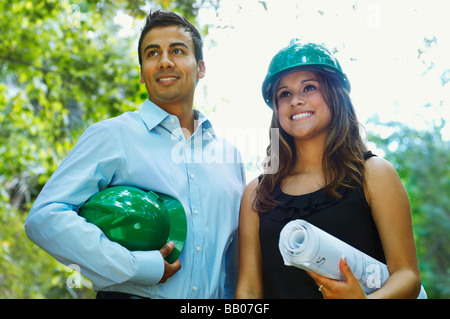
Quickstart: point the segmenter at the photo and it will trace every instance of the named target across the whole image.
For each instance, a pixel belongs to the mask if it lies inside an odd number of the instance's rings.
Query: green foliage
[[[371,140],[385,153],[385,158],[395,166],[410,197],[416,242],[423,283],[430,298],[450,298],[450,251],[448,243],[450,242],[450,196],[450,141],[443,140],[441,130],[445,124],[444,120],[440,125],[434,126],[431,130],[421,131],[411,128],[403,124],[391,122],[380,126],[396,129],[387,137],[374,136]]]
[[[63,266],[29,241],[24,232],[23,225],[31,205],[45,183],[89,124],[138,108],[147,97],[145,87],[139,84],[139,67],[136,50],[138,32],[130,37],[119,34],[121,27],[113,22],[118,11],[131,15],[138,24],[146,15],[143,2],[110,0],[106,1],[7,0],[0,2],[0,34],[0,154],[1,158],[0,165],[0,298],[92,298],[93,294],[89,284],[84,277],[78,278],[74,289],[69,279],[74,278],[73,271]],[[152,1],[153,8],[173,9],[194,20],[196,12],[195,0],[177,2],[164,0]]]
[[[89,281],[79,274],[73,275],[73,271],[59,263],[29,241],[24,232],[23,225],[26,215],[2,201],[0,203],[0,230],[1,234],[0,247],[0,298],[95,298]],[[76,285],[69,280],[76,275]]]

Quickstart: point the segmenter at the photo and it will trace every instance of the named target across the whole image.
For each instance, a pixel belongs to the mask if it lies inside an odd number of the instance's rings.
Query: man
[[[233,261],[240,200],[245,181],[242,162],[236,149],[215,135],[210,122],[199,111],[192,109],[196,82],[205,76],[205,64],[202,58],[202,40],[196,28],[184,18],[174,13],[158,11],[148,16],[140,37],[138,50],[141,67],[141,83],[146,85],[149,97],[138,111],[125,113],[118,117],[97,123],[88,128],[45,186],[33,205],[25,225],[26,232],[30,239],[64,264],[76,264],[92,282],[98,298],[221,298],[233,296],[237,267]],[[130,251],[106,238],[96,226],[87,222],[77,214],[80,207],[92,196],[101,190],[115,185],[128,185],[169,195],[181,201],[186,213],[188,230],[184,247],[179,259],[171,265],[163,259],[174,249],[170,242],[158,251]]]

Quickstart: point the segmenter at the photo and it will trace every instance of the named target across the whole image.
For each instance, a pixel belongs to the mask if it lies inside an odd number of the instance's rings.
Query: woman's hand
[[[322,294],[325,299],[363,299],[368,298],[358,280],[353,273],[346,261],[345,258],[341,258],[339,265],[341,271],[345,278],[345,280],[341,281],[330,279],[320,275],[307,271],[307,272],[315,281],[319,288]]]

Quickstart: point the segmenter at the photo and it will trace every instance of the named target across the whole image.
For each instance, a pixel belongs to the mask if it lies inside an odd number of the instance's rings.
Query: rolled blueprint
[[[339,268],[339,263],[342,256],[345,256],[347,262],[354,274],[361,284],[367,294],[371,293],[379,289],[387,280],[389,276],[389,272],[386,265],[333,236],[313,225],[303,220],[294,220],[285,225],[280,234],[279,249],[284,261],[285,265],[295,267],[313,272],[332,279],[341,280],[345,279]],[[426,294],[422,286],[418,299],[426,299]]]

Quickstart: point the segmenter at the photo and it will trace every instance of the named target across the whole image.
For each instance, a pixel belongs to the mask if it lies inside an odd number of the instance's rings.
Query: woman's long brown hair
[[[323,96],[330,109],[332,117],[329,134],[325,142],[322,164],[325,180],[324,191],[337,199],[341,198],[338,188],[342,186],[351,187],[364,186],[364,154],[367,150],[360,134],[361,126],[357,119],[355,111],[349,94],[340,82],[325,73],[316,72],[320,83]],[[276,108],[275,106],[271,124],[271,134],[278,129],[278,136],[270,136],[270,143],[267,149],[267,155],[264,164],[265,173],[257,187],[253,208],[258,212],[268,212],[278,204],[271,195],[276,186],[280,185],[284,178],[289,176],[297,161],[294,141],[292,137],[281,128]],[[278,150],[274,150],[272,143],[274,138],[278,139]],[[278,164],[278,169],[272,173],[274,163]],[[275,100],[273,105],[277,105]]]

